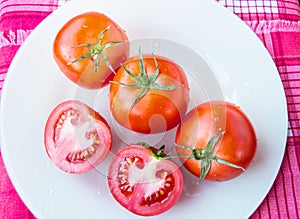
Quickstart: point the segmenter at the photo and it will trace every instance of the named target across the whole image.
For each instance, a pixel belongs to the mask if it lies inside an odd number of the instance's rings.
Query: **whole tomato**
[[[173,61],[165,57],[146,54],[142,55],[140,51],[140,55],[128,59],[116,73],[110,86],[110,107],[112,114],[117,122],[124,127],[137,132],[145,134],[154,133],[159,133],[167,131],[178,125],[185,114],[189,103],[189,87],[187,78],[182,68]]]
[[[61,27],[55,38],[53,46],[53,52],[54,58],[60,69],[69,79],[80,86],[90,89],[96,89],[105,86],[112,79],[114,70],[118,68],[122,62],[128,58],[129,54],[129,47],[128,38],[125,31],[115,22],[104,14],[96,12],[87,12],[74,17]]]
[[[204,103],[196,107],[189,112],[178,127],[176,135],[175,147],[182,162],[185,168],[193,174],[201,179],[216,181],[225,181],[236,177],[245,171],[251,163],[256,152],[257,142],[255,131],[250,121],[242,110],[237,106],[231,103],[222,101],[213,101]]]

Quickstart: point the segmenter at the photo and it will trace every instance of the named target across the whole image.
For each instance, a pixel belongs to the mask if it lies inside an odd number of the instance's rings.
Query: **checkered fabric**
[[[275,219],[279,218],[286,219],[300,219],[300,176],[299,172],[300,154],[300,61],[300,9],[298,0],[216,0],[239,17],[252,29],[267,48],[277,67],[284,87],[288,105],[289,125],[289,134],[286,147],[286,151],[280,171],[273,186],[265,199],[251,217],[251,219]],[[47,16],[59,6],[64,4],[67,0],[2,0],[0,3],[0,52],[1,56],[0,63],[0,94],[9,65],[19,47],[34,28]],[[0,219],[28,219],[34,217],[19,198],[12,185],[6,172],[0,153]]]
[[[278,69],[284,87],[288,105],[289,127],[289,134],[286,147],[286,151],[282,165],[276,180],[268,195],[260,206],[253,215],[251,219],[277,218],[288,219],[300,219],[300,177],[299,173],[300,151],[300,56],[300,11],[299,2],[295,0],[220,0],[218,2],[233,12],[247,23],[265,45],[273,59]]]

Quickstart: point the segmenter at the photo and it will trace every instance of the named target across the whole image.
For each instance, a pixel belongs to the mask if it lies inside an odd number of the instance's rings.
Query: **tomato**
[[[257,141],[254,128],[249,119],[240,107],[228,102],[222,101],[214,101],[204,103],[196,107],[189,112],[178,127],[176,135],[176,149],[186,169],[196,176],[206,180],[217,181],[223,181],[233,179],[245,171],[251,163],[255,156],[257,145]]]
[[[110,150],[112,143],[112,137],[110,129],[105,119],[92,109],[83,103],[75,100],[70,100],[61,103],[53,109],[49,116],[45,126],[44,135],[44,142],[47,154],[57,167],[66,172],[75,173],[82,173],[91,170],[104,160]]]
[[[128,38],[125,31],[111,19],[105,15],[97,12],[87,12],[74,17],[61,27],[55,38],[53,45],[53,52],[55,61],[62,72],[73,82],[85,88],[92,89],[100,88],[108,84],[108,82],[112,79],[114,70],[119,67],[122,62],[129,57],[129,47]]]
[[[118,150],[110,164],[108,174],[108,182],[111,193],[117,202],[119,203],[128,210],[135,214],[143,216],[151,216],[160,214],[166,211],[176,204],[182,193],[183,187],[183,179],[181,171],[174,162],[161,156],[161,149],[156,153],[154,149],[136,144],[134,145],[128,145]]]
[[[136,132],[147,134],[152,133],[161,133],[169,130],[177,126],[180,122],[187,110],[189,99],[189,88],[188,81],[184,72],[181,67],[171,60],[165,57],[146,54],[142,55],[140,52],[140,55],[128,59],[116,73],[110,86],[110,108],[113,116],[120,125]]]

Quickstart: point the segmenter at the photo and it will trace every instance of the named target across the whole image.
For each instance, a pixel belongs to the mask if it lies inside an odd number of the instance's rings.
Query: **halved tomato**
[[[122,148],[116,153],[110,165],[108,173],[108,181],[110,190],[114,198],[125,208],[135,214],[145,216],[151,216],[160,214],[171,208],[178,200],[182,194],[183,186],[183,179],[181,171],[174,162],[161,156],[162,149],[157,152],[149,147],[135,144],[137,145],[129,145]]]
[[[44,142],[47,153],[50,159],[54,162],[57,167],[66,172],[75,173],[82,173],[92,169],[98,165],[107,156],[112,144],[112,137],[109,125],[107,123],[104,118],[87,105],[79,101],[71,100],[60,103],[53,111],[52,111],[47,120],[44,132]]]

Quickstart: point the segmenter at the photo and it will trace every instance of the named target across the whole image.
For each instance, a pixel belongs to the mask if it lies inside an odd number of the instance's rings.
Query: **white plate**
[[[237,17],[213,1],[194,0],[189,2],[169,0],[159,1],[119,0],[79,1],[74,1],[59,9],[46,18],[31,34],[18,52],[10,67],[3,91],[1,110],[2,152],[9,175],[17,191],[25,203],[38,218],[138,218],[114,202],[108,190],[105,175],[108,160],[98,167],[98,169],[81,175],[70,175],[59,170],[49,160],[45,152],[43,142],[43,134],[45,122],[51,110],[63,100],[76,98],[91,105],[101,112],[110,122],[114,130],[115,141],[113,146],[115,151],[123,136],[119,135],[118,127],[113,124],[109,113],[102,101],[107,101],[107,88],[95,92],[78,88],[60,73],[52,58],[52,42],[59,28],[73,16],[91,10],[102,12],[111,17],[126,30],[130,39],[137,39],[132,45],[136,46],[142,41],[144,51],[152,50],[156,53],[172,57],[186,68],[191,85],[192,103],[196,104],[209,99],[222,98],[240,105],[252,121],[257,133],[258,147],[254,162],[246,172],[236,179],[222,183],[202,182],[198,184],[195,180],[187,179],[185,191],[178,203],[170,210],[158,218],[247,218],[255,211],[268,192],[276,177],[284,154],[287,132],[287,111],[284,91],[276,67],[263,45],[251,30]],[[150,136],[149,140],[165,140],[160,136]],[[132,138],[140,138],[144,136],[137,135]],[[139,40],[146,37],[151,39]],[[127,138],[125,142],[133,139]],[[184,171],[187,178],[188,174]]]

